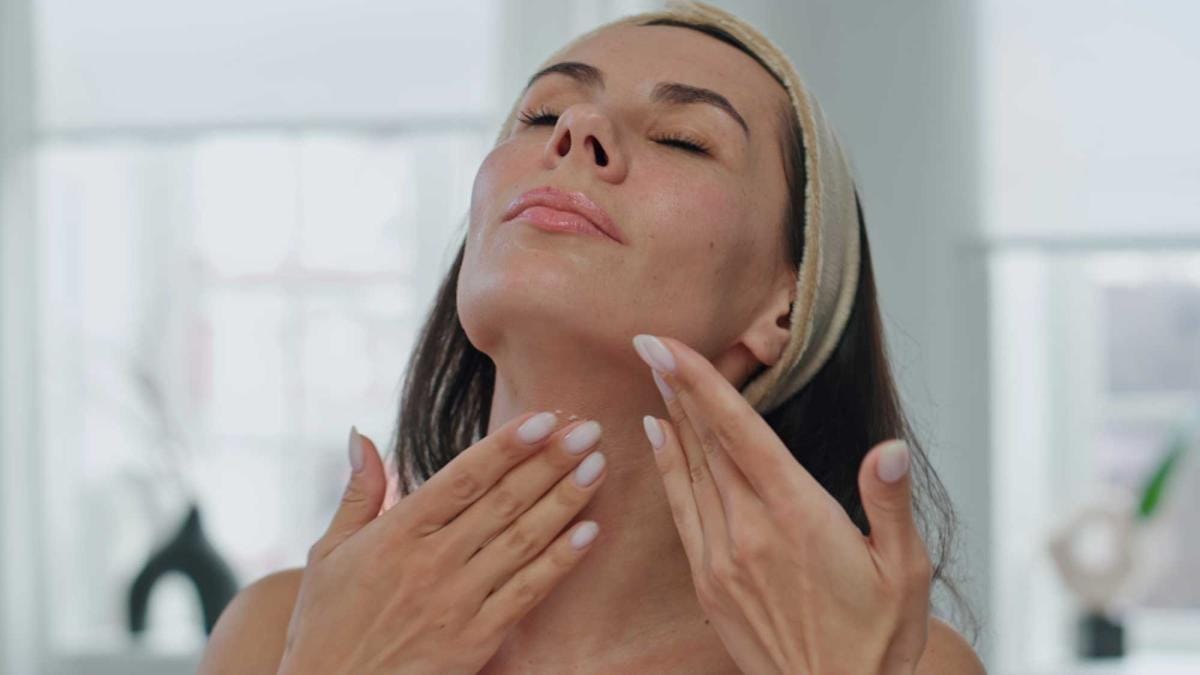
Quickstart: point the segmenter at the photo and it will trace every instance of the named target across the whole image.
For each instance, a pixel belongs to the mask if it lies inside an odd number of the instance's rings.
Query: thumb
[[[899,438],[877,444],[865,457],[859,472],[859,487],[863,505],[870,527],[870,539],[875,548],[885,559],[895,563],[902,563],[919,546],[924,546],[913,516],[910,463],[911,459],[907,443]]]
[[[374,519],[379,512],[386,490],[386,480],[381,460],[374,443],[357,432],[356,428],[352,427],[348,442],[348,456],[351,468],[350,478],[337,509],[326,532],[309,550],[309,563],[322,559],[348,538]]]

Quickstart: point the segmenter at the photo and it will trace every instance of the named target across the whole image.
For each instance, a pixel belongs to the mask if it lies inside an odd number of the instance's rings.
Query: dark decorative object
[[[1096,613],[1088,613],[1083,616],[1080,623],[1080,637],[1079,654],[1085,658],[1111,658],[1120,657],[1125,655],[1124,627],[1121,623],[1112,621],[1102,614]]]
[[[129,630],[137,637],[144,632],[149,599],[154,586],[165,573],[178,572],[189,578],[197,590],[203,611],[206,635],[210,635],[219,615],[237,593],[238,585],[229,567],[208,541],[203,531],[198,506],[194,502],[189,504],[187,516],[175,537],[153,554],[137,575],[131,587],[129,598]]]

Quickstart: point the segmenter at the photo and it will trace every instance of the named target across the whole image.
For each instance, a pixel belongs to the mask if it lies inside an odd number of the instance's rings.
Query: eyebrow
[[[654,86],[650,97],[653,102],[675,105],[685,105],[698,103],[711,105],[723,111],[735,120],[749,139],[750,129],[744,119],[728,99],[713,90],[677,82],[659,82]],[[553,73],[564,75],[589,88],[603,89],[605,85],[603,73],[596,67],[582,62],[568,61],[553,64],[540,70],[531,77],[525,87],[526,92],[538,79]]]

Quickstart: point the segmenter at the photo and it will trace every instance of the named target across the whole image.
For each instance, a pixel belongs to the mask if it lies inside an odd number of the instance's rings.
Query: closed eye
[[[663,144],[678,147],[692,153],[702,155],[711,155],[711,149],[701,141],[678,134],[669,134],[653,139]],[[553,125],[557,123],[558,115],[548,112],[543,107],[535,111],[524,110],[520,112],[519,117],[520,121],[529,126]]]

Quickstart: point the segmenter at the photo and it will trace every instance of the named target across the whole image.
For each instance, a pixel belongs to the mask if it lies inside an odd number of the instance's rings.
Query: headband
[[[741,389],[742,396],[762,415],[774,409],[804,387],[821,368],[837,344],[852,308],[859,271],[859,232],[853,176],[838,141],[816,100],[809,94],[787,56],[754,27],[730,13],[703,2],[668,0],[664,9],[627,16],[585,32],[551,55],[541,66],[551,65],[576,44],[611,26],[636,25],[659,19],[670,19],[687,23],[719,27],[746,45],[785,86],[802,133],[806,171],[803,255],[797,270],[796,292],[790,315],[790,335],[779,359],[747,382]],[[518,97],[496,140],[496,145],[508,137],[514,125],[520,101]]]

